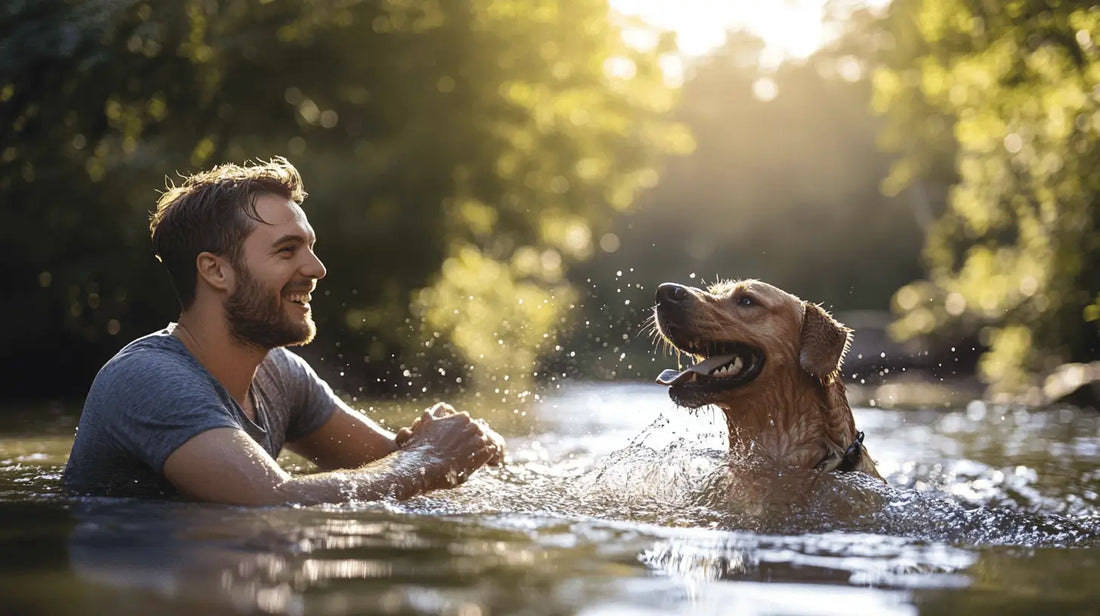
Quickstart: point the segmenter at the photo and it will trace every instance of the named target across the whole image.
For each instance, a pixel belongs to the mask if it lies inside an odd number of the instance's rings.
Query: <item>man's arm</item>
[[[338,402],[337,407],[329,419],[315,431],[286,445],[288,449],[312,461],[322,470],[346,469],[359,467],[389,455],[398,449],[394,435],[342,402]]]
[[[229,504],[264,505],[295,503],[307,504],[356,500],[376,500],[388,497],[404,499],[435,489],[452,487],[461,483],[475,470],[497,455],[499,449],[466,414],[460,413],[444,414],[424,415],[416,432],[400,450],[391,455],[354,469],[299,476],[290,476],[256,443],[242,431],[234,428],[216,428],[200,433],[175,450],[165,461],[163,474],[178,490],[195,499]]]

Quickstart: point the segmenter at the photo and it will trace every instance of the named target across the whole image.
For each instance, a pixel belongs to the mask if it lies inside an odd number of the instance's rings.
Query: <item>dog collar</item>
[[[840,458],[833,464],[830,463],[835,459],[832,455],[828,456],[818,463],[815,468],[828,472],[851,472],[857,470],[862,460],[863,452],[862,444],[864,439],[864,434],[861,430],[857,435],[855,439]]]

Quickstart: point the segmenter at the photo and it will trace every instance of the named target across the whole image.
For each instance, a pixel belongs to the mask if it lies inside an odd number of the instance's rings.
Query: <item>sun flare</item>
[[[764,40],[765,48],[761,63],[776,64],[786,59],[804,58],[815,52],[833,36],[824,20],[826,0],[681,0],[674,2],[667,0],[609,0],[613,9],[623,14],[638,17],[652,24],[676,32],[681,53],[690,56],[701,55],[723,44],[729,30],[749,30]],[[848,3],[849,8],[884,6],[890,0],[854,0]]]

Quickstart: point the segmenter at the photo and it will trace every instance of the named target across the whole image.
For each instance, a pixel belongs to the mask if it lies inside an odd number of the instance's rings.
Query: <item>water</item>
[[[673,407],[660,387],[642,384],[572,384],[555,391],[522,408],[480,409],[510,441],[510,465],[480,472],[461,488],[399,503],[357,503],[318,507],[243,508],[175,502],[66,497],[57,488],[76,418],[63,408],[27,409],[8,415],[0,439],[0,613],[84,614],[99,613],[454,614],[925,614],[1096,613],[1100,588],[1100,415],[1070,407],[1027,411],[972,403],[963,408],[912,410],[856,408],[856,420],[888,486],[854,475],[817,477],[759,472],[768,497],[748,503],[726,469],[724,430],[714,412],[690,413]],[[413,407],[375,411],[392,422],[413,417]],[[283,464],[302,468],[305,462],[288,456]]]

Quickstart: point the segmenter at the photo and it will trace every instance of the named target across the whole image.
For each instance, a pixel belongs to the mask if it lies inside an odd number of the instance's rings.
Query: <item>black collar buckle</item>
[[[862,445],[864,438],[864,433],[861,431],[857,433],[856,438],[846,450],[839,464],[835,470],[838,472],[851,472],[857,470],[862,461],[863,453],[863,449]]]

